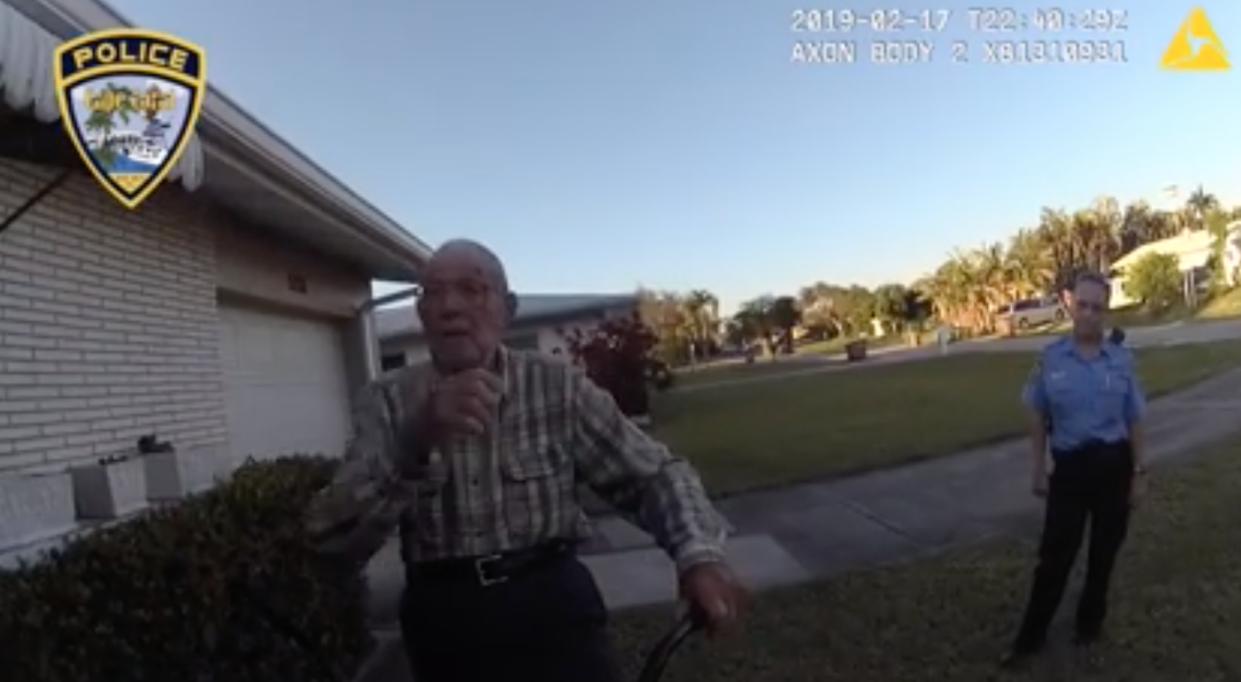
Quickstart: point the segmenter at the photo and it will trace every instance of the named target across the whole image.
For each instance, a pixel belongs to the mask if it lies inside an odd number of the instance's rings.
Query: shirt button
[[[475,477],[470,479],[472,480],[470,481],[471,485],[477,487],[479,484],[479,478]]]

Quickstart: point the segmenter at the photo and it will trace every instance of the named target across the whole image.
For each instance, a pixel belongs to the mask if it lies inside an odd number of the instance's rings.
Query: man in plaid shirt
[[[417,306],[433,360],[392,372],[368,386],[356,408],[354,436],[339,474],[312,507],[307,524],[327,548],[365,561],[399,523],[407,580],[400,616],[406,648],[417,682],[504,680],[508,682],[611,682],[616,680],[604,603],[588,569],[576,559],[574,548],[589,530],[576,494],[582,481],[655,538],[676,563],[683,597],[714,629],[734,621],[744,592],[723,559],[727,523],[715,512],[694,469],[629,421],[610,397],[575,368],[554,357],[505,349],[500,339],[516,308],[502,265],[490,251],[474,242],[452,241],[437,250],[425,270]]]

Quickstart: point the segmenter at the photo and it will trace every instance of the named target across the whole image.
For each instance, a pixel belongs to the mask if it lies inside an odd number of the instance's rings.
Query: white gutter
[[[285,180],[309,196],[325,201],[343,217],[349,218],[352,229],[379,243],[396,247],[415,262],[425,262],[431,254],[430,246],[407,231],[250,116],[217,89],[208,87],[200,120],[200,132],[206,131],[209,140],[206,144],[213,156],[217,151],[217,141],[240,150],[279,169]],[[44,27],[54,43],[87,31],[133,25],[129,21],[102,2],[94,0],[0,0],[0,9],[9,3],[22,10],[14,13],[20,18],[23,12]],[[197,148],[198,168],[190,168],[190,146],[178,165],[187,164],[179,173],[189,179],[197,173],[197,182],[201,183],[204,153],[197,134],[190,144]],[[5,50],[6,41],[0,37],[0,50]],[[51,51],[44,62],[51,65]],[[179,174],[175,168],[171,176]],[[7,73],[7,66],[0,66]]]
[[[42,123],[52,123],[61,118],[51,70],[54,50],[60,40],[13,7],[0,0],[0,88],[7,106],[16,111],[30,110],[34,117]],[[205,165],[202,145],[196,134],[192,135],[183,154],[168,175],[167,181],[180,181],[187,191],[195,191],[202,183]]]

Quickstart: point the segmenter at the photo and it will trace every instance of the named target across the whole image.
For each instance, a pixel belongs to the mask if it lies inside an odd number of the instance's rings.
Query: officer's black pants
[[[1051,475],[1038,563],[1028,604],[1015,646],[1020,650],[1032,650],[1042,645],[1063,595],[1087,526],[1090,530],[1087,573],[1075,617],[1078,635],[1090,638],[1099,634],[1106,615],[1109,586],[1116,558],[1127,533],[1130,510],[1129,497],[1133,474],[1132,452],[1128,441],[1116,443],[1092,443],[1074,451],[1054,453],[1055,466]]]
[[[416,682],[618,682],[615,660],[608,629],[608,613],[591,573],[571,552],[545,566],[504,583],[487,586],[463,582],[409,581],[401,605],[402,635]]]

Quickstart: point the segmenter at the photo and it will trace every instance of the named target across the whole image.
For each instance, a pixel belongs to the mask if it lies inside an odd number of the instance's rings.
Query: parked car
[[[1062,321],[1068,317],[1059,297],[1055,295],[1048,295],[1043,297],[1018,300],[1007,306],[996,317],[1008,321],[1014,328],[1021,329]]]

